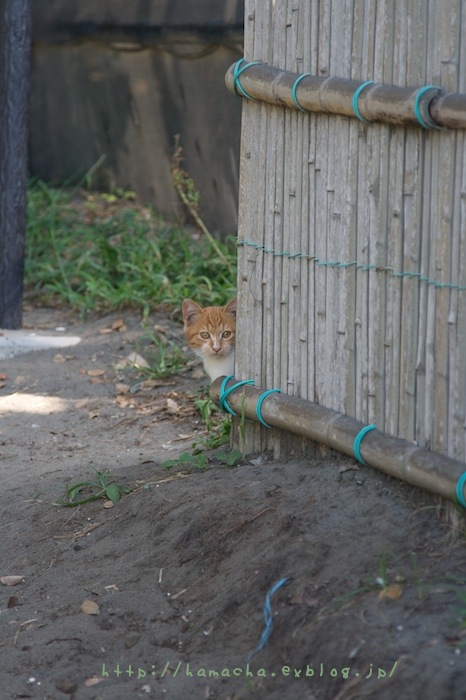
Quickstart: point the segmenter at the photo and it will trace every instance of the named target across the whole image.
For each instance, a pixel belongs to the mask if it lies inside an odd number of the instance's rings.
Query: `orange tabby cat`
[[[202,307],[191,299],[184,299],[182,306],[182,311],[184,323],[184,331],[189,345],[202,360],[205,370],[212,381],[221,376],[234,375],[234,358],[236,319],[236,296],[223,307],[218,306]]]

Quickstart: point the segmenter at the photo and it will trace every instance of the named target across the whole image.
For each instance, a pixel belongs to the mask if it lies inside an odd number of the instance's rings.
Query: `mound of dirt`
[[[49,330],[64,325],[83,340],[70,350],[43,350],[10,358],[0,365],[0,466],[1,490],[0,577],[19,576],[17,585],[0,585],[1,698],[123,700],[150,697],[238,700],[242,698],[341,700],[350,698],[459,700],[465,697],[466,677],[466,552],[464,538],[444,519],[445,508],[434,498],[343,457],[327,456],[320,459],[275,462],[262,454],[231,468],[212,460],[205,472],[190,468],[165,469],[160,464],[188,449],[202,427],[193,400],[207,394],[207,382],[195,370],[133,387],[126,357],[135,351],[144,356],[144,326],[130,312],[80,323],[55,311],[29,311],[25,316],[27,326]],[[108,470],[123,494],[116,504],[100,499],[70,509],[54,505],[68,487]],[[148,327],[162,338],[181,341],[180,325],[161,315],[151,319]]]

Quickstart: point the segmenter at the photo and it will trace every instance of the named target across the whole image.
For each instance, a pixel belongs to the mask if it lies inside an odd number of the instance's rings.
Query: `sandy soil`
[[[466,698],[466,552],[464,535],[446,519],[447,510],[431,496],[341,457],[275,463],[264,455],[231,468],[212,461],[206,471],[184,468],[163,469],[162,462],[188,449],[200,425],[193,401],[207,391],[206,381],[191,370],[128,394],[121,385],[130,383],[129,370],[114,367],[134,350],[145,328],[131,312],[80,322],[56,311],[32,310],[25,314],[26,326],[49,329],[64,326],[83,337],[81,344],[59,352],[46,350],[14,357],[0,365],[0,576],[24,577],[16,586],[0,585],[0,698],[126,700],[130,698],[209,699],[271,698],[348,700],[352,698],[451,700]],[[96,478],[96,471],[108,470],[118,485],[132,490],[110,509],[102,498],[72,509],[54,505],[70,484]],[[266,646],[255,654],[265,627],[263,607],[268,590],[284,577],[288,580],[270,598],[273,625]],[[150,328],[166,337],[181,338],[180,325],[163,315],[150,319]]]

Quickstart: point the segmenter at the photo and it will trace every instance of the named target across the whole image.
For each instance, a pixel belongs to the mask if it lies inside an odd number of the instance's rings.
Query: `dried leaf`
[[[106,500],[103,504],[103,508],[105,509],[109,509],[113,507],[114,507],[115,503],[114,502],[110,500]]]
[[[114,331],[120,330],[118,331],[126,330],[125,321],[121,318],[113,322],[111,326],[111,330]]]
[[[134,406],[134,397],[125,395],[120,395],[116,396],[115,401],[116,402],[118,406],[122,407],[122,408],[130,406]]]
[[[14,607],[16,607],[20,604],[19,602],[19,598],[16,596],[10,596],[7,603],[7,608],[10,609]]]
[[[57,353],[53,358],[53,362],[58,363],[62,363],[75,359],[75,355],[64,355],[61,353]]]
[[[117,383],[115,386],[115,390],[117,394],[121,394],[124,395],[129,393],[130,391],[130,386],[126,384],[122,383]]]
[[[23,582],[25,578],[24,576],[18,575],[9,575],[11,576],[6,576],[0,577],[0,581],[3,585],[8,586],[14,586],[19,584]]]
[[[8,379],[8,375],[3,373],[0,373],[0,380],[6,380]]]
[[[147,368],[149,367],[149,363],[139,354],[135,352],[133,352],[125,359],[127,359],[129,364],[141,368]]]
[[[85,687],[92,687],[104,681],[106,679],[103,677],[94,676],[87,679],[84,683]]]
[[[351,471],[360,471],[360,469],[357,465],[353,464],[349,464],[351,465],[345,465],[340,467],[339,470],[339,474],[346,473],[344,472]]]
[[[85,599],[81,605],[81,611],[86,614],[89,615],[97,615],[100,613],[100,609],[97,603],[89,599]]]
[[[381,599],[387,598],[391,600],[395,600],[399,599],[402,595],[402,587],[398,584],[391,584],[381,590],[378,597]]]
[[[87,371],[87,375],[91,377],[100,377],[104,375],[105,374],[105,370],[103,369],[97,369],[93,370],[89,370]]]
[[[80,409],[84,407],[88,404],[89,400],[88,398],[82,398],[84,399],[77,400],[74,405],[76,407],[74,408]]]
[[[110,328],[104,328],[99,330],[99,334],[105,335],[106,334],[112,334],[113,332],[114,331]]]
[[[149,366],[148,362],[142,356],[135,352],[133,352],[125,358],[114,363],[114,368],[117,370],[124,369],[129,367],[144,368],[148,368]]]
[[[174,414],[178,414],[181,410],[179,404],[171,398],[167,398],[166,403],[167,408],[170,413]]]

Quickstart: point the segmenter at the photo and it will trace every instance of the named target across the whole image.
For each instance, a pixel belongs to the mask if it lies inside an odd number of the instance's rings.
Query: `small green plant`
[[[118,503],[122,495],[130,493],[130,489],[118,485],[111,477],[108,470],[100,471],[96,470],[96,479],[93,481],[85,481],[79,482],[67,488],[63,499],[53,504],[64,507],[76,507],[102,498],[109,500],[114,504]]]
[[[391,555],[389,552],[385,552],[381,557],[379,567],[379,576],[375,579],[375,583],[383,588],[387,587],[389,582],[388,577],[388,566]]]
[[[163,468],[168,469],[176,467],[190,466],[202,471],[207,468],[208,460],[207,456],[200,452],[195,453],[183,452],[178,458],[170,460],[166,460],[162,465]]]
[[[230,467],[236,466],[242,460],[243,456],[242,452],[238,450],[233,449],[228,452],[219,451],[215,455],[215,459],[225,464]]]
[[[203,422],[207,431],[211,431],[216,423],[214,419],[214,415],[218,412],[217,408],[210,398],[211,397],[200,399],[195,400],[195,404],[199,411]]]
[[[192,443],[192,453],[184,452],[178,458],[165,461],[162,466],[168,469],[174,467],[191,466],[201,470],[207,468],[208,458],[204,452],[217,449],[230,441],[231,425],[231,417],[221,413],[216,405],[208,397],[194,401],[208,434]],[[222,451],[212,455],[212,459],[228,466],[236,466],[242,457],[242,453],[236,450]]]
[[[144,357],[148,363],[150,367],[138,367],[138,371],[146,378],[155,379],[163,378],[178,373],[185,365],[185,358],[180,348],[172,341],[166,339],[162,339],[154,334],[141,337],[136,345],[137,351],[143,353]],[[150,345],[146,344],[142,350],[142,343],[149,341]]]

